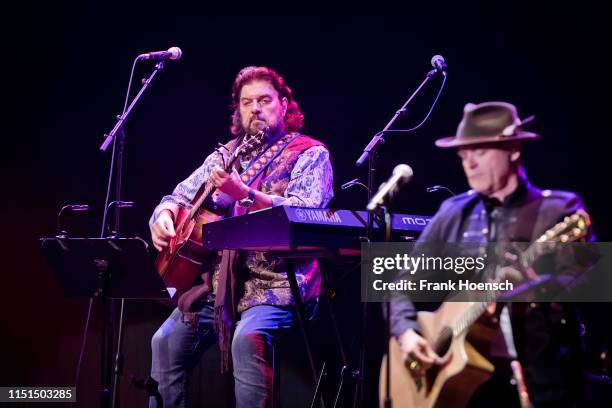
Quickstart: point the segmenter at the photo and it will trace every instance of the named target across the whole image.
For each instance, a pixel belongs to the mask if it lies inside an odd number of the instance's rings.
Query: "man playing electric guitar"
[[[520,121],[515,106],[502,102],[489,102],[476,105],[467,104],[455,136],[443,138],[436,141],[437,147],[456,148],[468,182],[472,190],[446,200],[418,240],[422,242],[484,243],[489,242],[530,242],[567,216],[583,208],[580,198],[575,193],[537,189],[529,183],[521,163],[521,144],[526,141],[538,139],[540,135],[525,131],[523,127],[529,120]],[[575,364],[580,351],[576,318],[571,318],[570,304],[556,305],[533,303],[529,305],[513,304],[507,306],[497,315],[501,326],[500,333],[512,333],[514,327],[514,336],[497,335],[490,349],[494,351],[495,370],[491,379],[477,390],[469,402],[469,406],[520,406],[516,387],[510,385],[511,361],[519,360],[524,368],[524,377],[532,403],[536,406],[575,406],[580,400],[581,371]],[[433,366],[446,364],[424,337],[418,322],[416,308],[407,296],[394,295],[391,304],[391,333],[397,340],[406,368],[415,379],[420,378]],[[517,282],[528,278],[512,269],[508,269],[507,277]]]

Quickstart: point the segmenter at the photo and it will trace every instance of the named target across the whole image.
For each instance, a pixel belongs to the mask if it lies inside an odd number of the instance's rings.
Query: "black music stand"
[[[70,238],[59,236],[60,237],[41,238],[41,249],[62,289],[66,298],[96,298],[100,300],[101,308],[101,344],[100,363],[101,373],[100,406],[105,408],[109,404],[112,358],[112,351],[109,354],[107,363],[106,345],[113,342],[113,333],[107,333],[107,299],[169,299],[167,290],[153,263],[152,258],[147,249],[147,243],[140,238]],[[115,379],[120,375],[122,331],[120,324],[117,351],[117,365],[115,369]]]

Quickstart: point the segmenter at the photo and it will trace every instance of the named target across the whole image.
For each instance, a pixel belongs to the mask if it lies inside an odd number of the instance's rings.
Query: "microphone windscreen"
[[[170,58],[172,60],[177,60],[181,58],[182,54],[182,50],[178,47],[172,47],[167,50],[171,55]]]

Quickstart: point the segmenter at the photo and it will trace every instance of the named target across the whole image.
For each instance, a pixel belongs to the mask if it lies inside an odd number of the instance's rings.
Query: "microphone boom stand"
[[[107,407],[109,401],[111,376],[114,372],[114,381],[112,389],[112,408],[117,405],[119,390],[119,379],[122,374],[124,357],[122,353],[123,337],[123,327],[125,308],[125,299],[121,299],[117,344],[114,369],[110,370],[113,365],[113,352],[114,322],[115,302],[111,300],[111,311],[108,322],[106,320],[107,312],[106,296],[103,292],[100,297],[102,305],[103,327],[101,338],[101,373],[102,373],[100,394],[101,402],[101,407]],[[133,109],[158,73],[164,68],[164,61],[159,61],[155,66],[154,70],[148,78],[143,80],[141,88],[128,107],[118,118],[117,122],[111,131],[106,135],[103,143],[100,147],[100,151],[105,152],[114,139],[113,149],[117,156],[115,178],[115,202],[120,203],[123,172],[125,138],[124,125]],[[112,235],[118,237],[120,233],[120,215],[121,205],[115,205],[114,218],[114,228]],[[104,204],[105,211],[102,229],[102,236],[106,230],[108,202]],[[108,346],[108,356],[104,354],[105,342]],[[105,327],[109,323],[110,330],[107,335]]]
[[[375,164],[378,154],[378,148],[384,141],[384,135],[391,127],[398,118],[407,111],[407,107],[410,103],[427,83],[433,78],[438,69],[434,69],[429,71],[424,79],[417,88],[390,120],[381,132],[376,133],[366,147],[356,163],[359,168],[368,159],[368,202],[372,199],[375,174],[376,171]],[[358,389],[355,395],[356,400],[354,402],[354,407],[363,407],[364,399],[364,388],[367,348],[368,320],[368,302],[363,302],[362,313],[362,335],[359,368],[359,374],[357,384]],[[374,238],[373,234],[374,210],[368,210],[367,225],[366,231],[367,237],[367,242],[372,242]],[[388,394],[389,387],[386,386],[387,394],[385,397],[385,407],[391,408],[390,396]],[[361,283],[366,285],[364,292],[367,300],[369,286],[369,274],[366,274],[366,282]],[[388,347],[389,333],[386,333],[386,351],[388,354]],[[388,332],[389,325],[387,322],[386,327]]]
[[[159,61],[155,66],[155,68],[151,75],[147,79],[143,80],[143,85],[139,92],[134,98],[132,102],[126,110],[119,116],[118,121],[112,130],[107,134],[104,142],[100,147],[100,151],[105,152],[110,144],[113,140],[119,130],[123,128],[123,126],[131,112],[143,94],[150,85],[152,81],[159,71],[163,69],[164,65],[164,61]]]

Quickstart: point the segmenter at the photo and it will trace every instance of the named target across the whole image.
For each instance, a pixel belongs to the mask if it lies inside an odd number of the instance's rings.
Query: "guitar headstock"
[[[266,127],[258,132],[257,134],[253,135],[247,135],[237,150],[241,153],[245,153],[258,147],[262,145],[269,131],[269,127]]]
[[[229,159],[226,166],[226,170],[230,168],[239,156],[253,150],[263,144],[270,128],[266,127],[254,135],[246,135],[239,146],[235,149],[233,153]]]
[[[586,237],[591,223],[590,217],[586,211],[580,209],[573,214],[566,217],[552,228],[548,230],[537,239],[536,242],[560,242],[562,243],[578,241]]]

